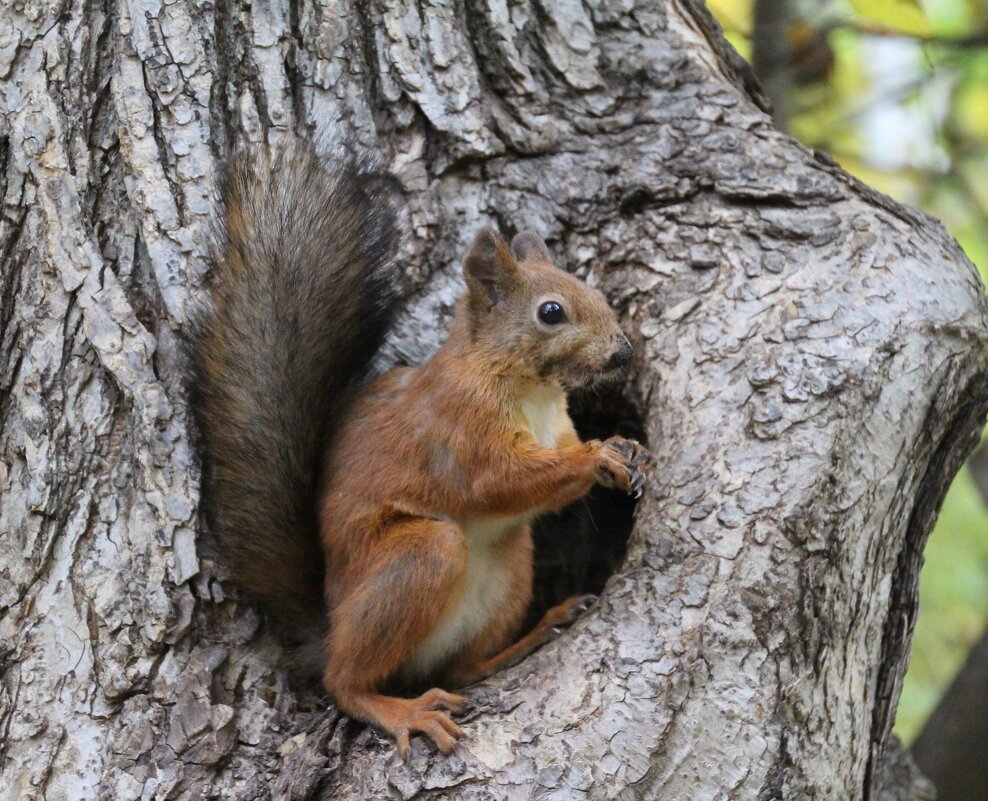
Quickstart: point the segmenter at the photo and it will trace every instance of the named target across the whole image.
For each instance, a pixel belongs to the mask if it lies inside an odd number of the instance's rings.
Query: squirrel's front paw
[[[655,465],[655,460],[651,453],[637,441],[618,437],[612,437],[603,443],[599,452],[595,472],[598,483],[608,487],[614,487],[623,490],[637,498],[641,496],[645,480]]]

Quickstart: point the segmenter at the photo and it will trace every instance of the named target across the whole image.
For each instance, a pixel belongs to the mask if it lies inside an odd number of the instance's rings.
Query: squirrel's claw
[[[576,597],[574,600],[574,609],[580,612],[586,612],[589,608],[596,600],[597,596],[591,593],[587,593]]]
[[[560,634],[562,629],[572,623],[593,604],[597,597],[591,593],[571,597],[549,610],[544,616],[541,626],[551,629],[554,634]]]
[[[410,751],[410,735],[409,731],[405,730],[397,734],[395,742],[397,751],[403,763],[409,764],[411,752]]]
[[[642,495],[644,482],[644,476],[637,468],[633,468],[631,472],[631,479],[629,487],[629,494],[635,498],[639,498]]]
[[[614,456],[604,456],[604,464],[598,467],[598,481],[606,486],[617,486],[623,488],[631,496],[637,499],[642,496],[645,482],[656,463],[654,456],[643,446],[636,441],[619,437],[613,437],[603,443],[603,449]],[[615,456],[619,466],[613,466]]]

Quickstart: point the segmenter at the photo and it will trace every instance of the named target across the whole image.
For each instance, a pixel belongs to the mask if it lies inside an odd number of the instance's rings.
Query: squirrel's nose
[[[619,346],[610,356],[605,366],[606,371],[625,367],[632,362],[633,351],[631,345],[624,337],[621,337]]]

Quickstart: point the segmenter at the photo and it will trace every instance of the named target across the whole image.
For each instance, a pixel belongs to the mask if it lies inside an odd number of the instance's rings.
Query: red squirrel
[[[361,381],[392,320],[397,300],[395,259],[400,243],[396,182],[368,158],[338,153],[320,157],[311,145],[297,140],[273,156],[255,153],[231,167],[222,182],[222,248],[208,279],[209,303],[192,331],[193,401],[204,445],[204,501],[219,552],[233,579],[268,607],[275,627],[292,643],[318,643],[314,651],[323,686],[341,710],[388,733],[407,756],[411,734],[422,733],[447,754],[464,734],[449,714],[463,710],[467,699],[449,692],[516,662],[553,637],[588,605],[588,596],[573,597],[548,611],[532,632],[517,637],[532,595],[533,553],[530,523],[537,515],[564,507],[598,483],[638,495],[655,460],[641,444],[624,438],[581,442],[567,411],[566,393],[613,377],[630,363],[633,351],[602,294],[554,265],[546,245],[534,232],[519,233],[508,245],[492,227],[479,230],[462,263],[466,286],[444,345],[422,366],[397,368],[373,380]],[[383,694],[394,683],[438,685],[415,699]]]

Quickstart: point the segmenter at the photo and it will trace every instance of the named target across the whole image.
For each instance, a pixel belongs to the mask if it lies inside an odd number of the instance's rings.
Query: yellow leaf
[[[972,80],[961,86],[957,93],[953,113],[956,119],[957,126],[966,136],[988,143],[988,85],[980,84]]]
[[[839,163],[846,171],[873,188],[903,202],[916,204],[918,198],[916,183],[910,176],[903,171],[889,171],[874,167],[866,162],[849,155],[841,155],[838,159]]]
[[[729,31],[725,31],[725,37],[740,55],[743,58],[750,63],[752,59],[752,47],[749,39],[739,33],[734,33]]]
[[[862,19],[900,33],[917,36],[928,36],[934,32],[926,14],[917,0],[850,0],[855,13]]]
[[[746,36],[751,34],[753,0],[708,0],[707,5],[709,9],[727,33],[737,33]]]

